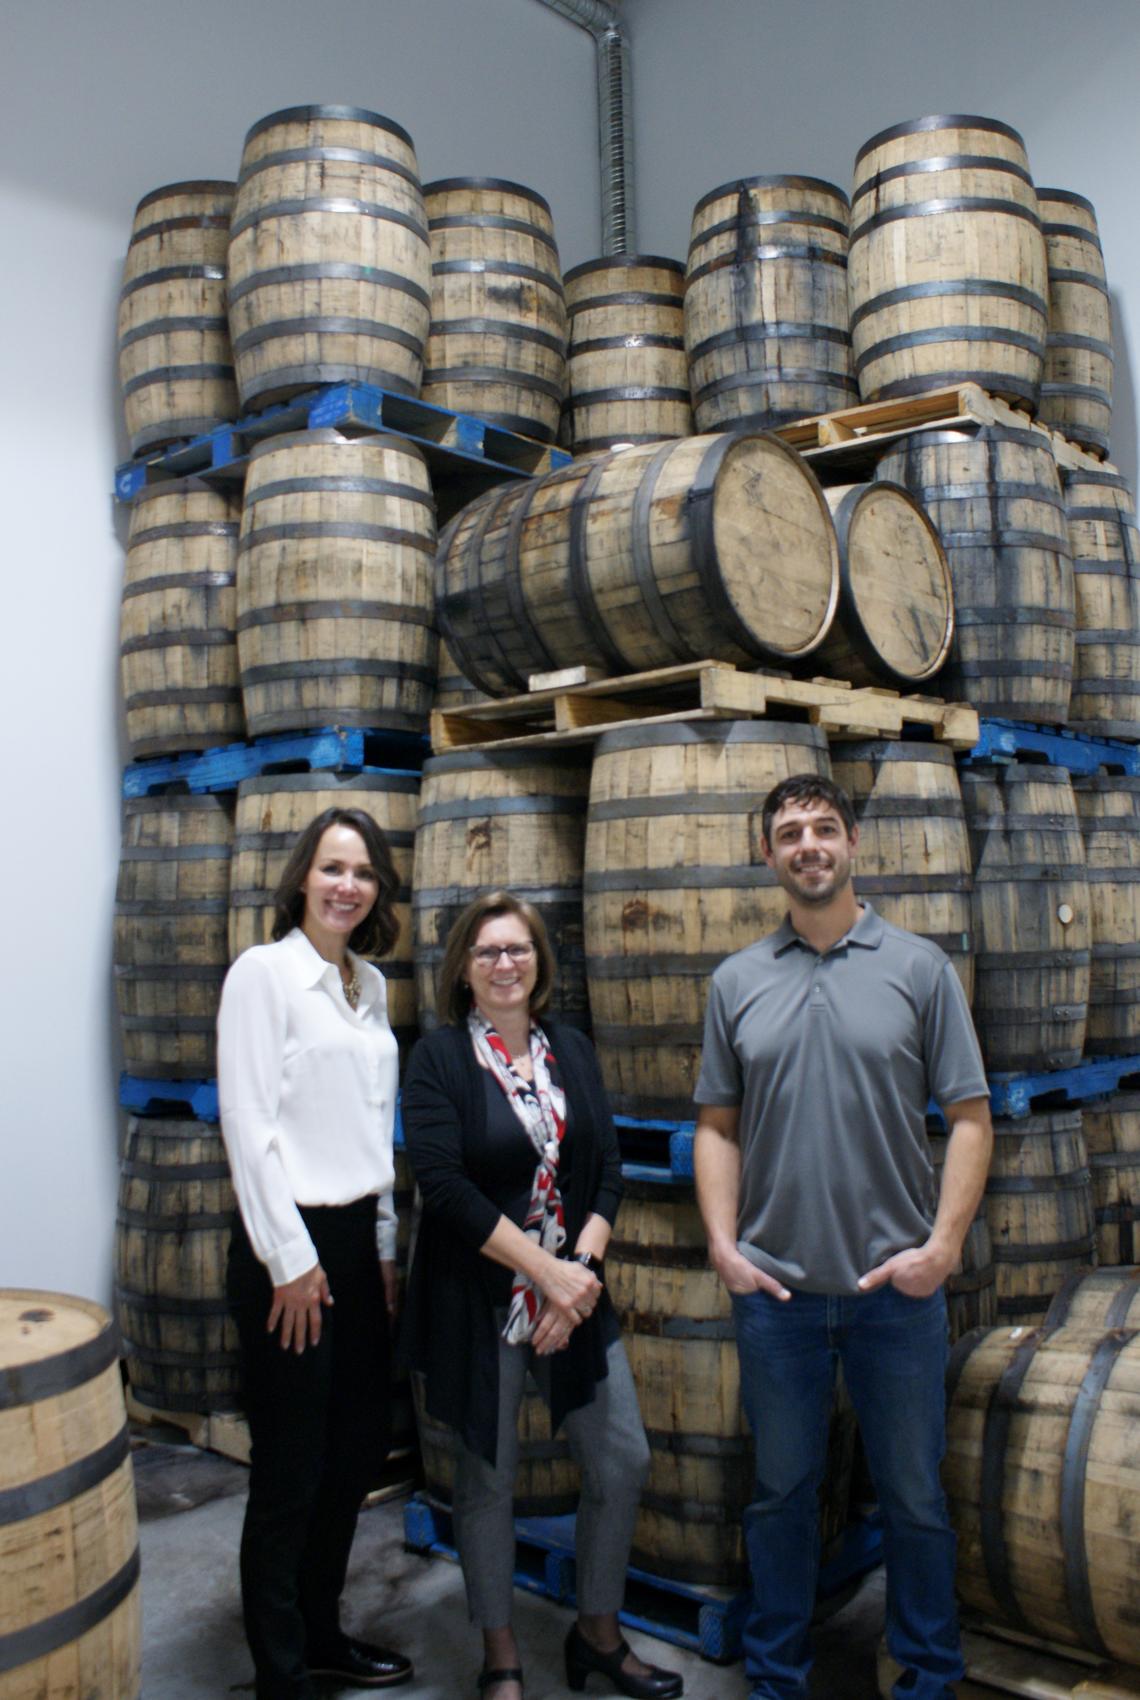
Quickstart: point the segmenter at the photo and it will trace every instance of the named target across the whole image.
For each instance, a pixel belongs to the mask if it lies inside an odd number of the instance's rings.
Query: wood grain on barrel
[[[1117,473],[1080,468],[1066,471],[1063,482],[1067,526],[1074,571],[1076,626],[1070,722],[1075,729],[1093,736],[1135,738],[1140,730],[1140,532],[1137,528],[1134,503],[1127,481]]]
[[[226,310],[226,268],[230,218],[236,184],[201,181],[173,184],[153,191],[138,202],[118,307],[118,362],[126,425],[133,453],[205,432],[238,416],[238,397]]]
[[[1044,365],[1048,308],[1046,251],[1036,197],[1021,136],[1007,125],[983,117],[930,117],[891,127],[867,141],[857,157],[852,201],[849,270],[852,342],[860,392],[864,402],[914,394],[969,380],[1008,399],[1036,403]]]
[[[434,505],[424,458],[416,446],[392,434],[351,439],[334,430],[315,430],[272,438],[253,449],[247,474],[237,568],[238,651],[246,716],[251,735],[336,725],[418,731],[425,729],[435,682],[437,642],[432,611],[432,560],[435,543]]]
[[[244,738],[245,730],[237,657],[235,587],[237,541],[241,509],[240,498],[196,480],[176,480],[143,489],[132,503],[120,618],[120,668],[128,737],[133,758],[185,750],[200,750]]]
[[[1109,294],[1095,210],[1086,198],[1065,190],[1047,188],[1037,190],[1048,264],[1049,306],[1048,337],[1039,411],[1041,419],[1093,453],[1106,454],[1109,446],[1114,361]]]
[[[994,1148],[984,1199],[995,1261],[998,1316],[1004,1321],[1039,1323],[1067,1276],[1093,1259],[1095,1244],[1092,1181],[1079,1108],[1011,1120],[996,1118]]]
[[[569,429],[569,445],[577,456],[613,447],[691,435],[693,427],[683,323],[684,267],[677,261],[644,255],[614,255],[577,266],[564,276],[570,326],[565,413]]]
[[[1082,1107],[1083,1124],[1092,1175],[1096,1229],[1096,1262],[1102,1266],[1136,1265],[1140,1260],[1140,1093],[1119,1092]],[[1116,1310],[1107,1326],[1125,1326],[1124,1320]],[[1140,1305],[1135,1316],[1140,1324]]]
[[[566,386],[567,311],[550,207],[543,197],[521,185],[491,178],[462,177],[426,184],[424,193],[431,248],[431,321],[426,347],[421,395],[424,401],[458,412],[472,414],[539,441],[554,440]]]
[[[840,591],[837,615],[827,639],[812,659],[817,668],[860,685],[880,683],[912,690],[938,674],[949,655],[954,626],[954,600],[949,568],[936,527],[916,500],[903,487],[880,480],[872,483],[830,487],[824,492],[836,526],[839,547]]]
[[[430,257],[427,224],[414,147],[408,133],[388,118],[352,107],[310,106],[275,112],[252,127],[245,140],[228,247],[228,304],[237,378],[243,406],[262,405],[321,383],[360,381],[402,394],[418,394],[430,311]]]
[[[1074,777],[1073,787],[1087,862],[1091,927],[1091,965],[1086,1049],[1092,1054],[1132,1055],[1140,1051],[1140,778],[1105,776]]]

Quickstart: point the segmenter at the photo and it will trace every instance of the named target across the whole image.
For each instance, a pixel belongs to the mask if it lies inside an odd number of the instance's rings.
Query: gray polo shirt
[[[965,994],[950,961],[936,944],[883,921],[867,902],[853,929],[821,956],[785,922],[774,934],[726,959],[713,974],[705,1024],[702,1064],[695,1095],[698,1105],[739,1106],[742,1167],[738,1220],[739,1251],[796,1291],[854,1294],[859,1277],[894,1253],[926,1241],[935,1211],[934,1180],[924,1116],[930,1098],[944,1105],[989,1093]]]

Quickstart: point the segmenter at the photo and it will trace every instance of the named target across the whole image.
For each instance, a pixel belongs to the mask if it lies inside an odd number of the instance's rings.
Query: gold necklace
[[[361,984],[357,970],[353,968],[348,978],[345,978],[342,970],[342,985],[347,1003],[355,1011],[357,1007],[361,993]]]

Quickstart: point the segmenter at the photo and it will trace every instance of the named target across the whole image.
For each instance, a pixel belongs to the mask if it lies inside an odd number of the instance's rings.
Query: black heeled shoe
[[[607,1676],[619,1692],[636,1700],[675,1700],[683,1694],[683,1678],[679,1673],[651,1666],[645,1676],[622,1671],[622,1662],[631,1651],[623,1638],[616,1649],[606,1654],[591,1646],[579,1632],[576,1624],[571,1627],[565,1642],[565,1661],[567,1685],[573,1692],[581,1692],[590,1673],[595,1672]]]
[[[520,1667],[508,1668],[482,1669],[478,1675],[476,1681],[477,1693],[482,1696],[492,1685],[510,1681],[517,1682],[521,1690],[523,1683],[523,1672]]]

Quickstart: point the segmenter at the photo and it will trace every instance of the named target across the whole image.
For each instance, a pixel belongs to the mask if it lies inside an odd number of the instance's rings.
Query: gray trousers
[[[618,1339],[607,1350],[608,1376],[597,1383],[594,1401],[566,1416],[564,1427],[570,1451],[581,1472],[581,1491],[576,1523],[577,1600],[580,1613],[597,1616],[620,1610],[637,1508],[651,1459],[624,1345]],[[528,1347],[508,1345],[500,1336],[497,1464],[493,1466],[456,1440],[453,1522],[472,1622],[482,1629],[504,1628],[511,1622],[515,1541],[512,1498],[518,1459],[518,1415],[529,1367],[545,1396],[547,1364]]]

